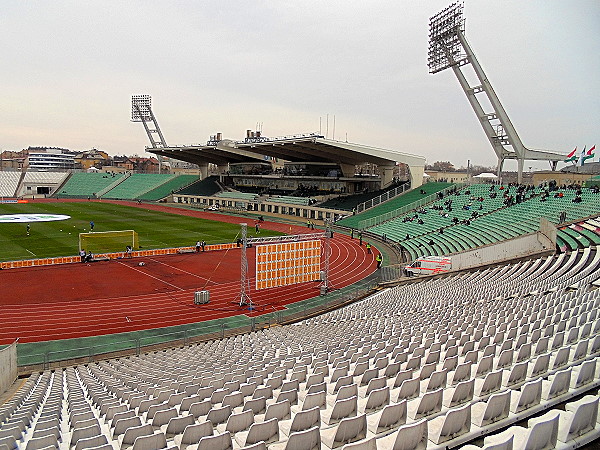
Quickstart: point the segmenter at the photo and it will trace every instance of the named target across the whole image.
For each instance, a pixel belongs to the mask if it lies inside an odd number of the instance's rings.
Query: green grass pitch
[[[147,249],[192,246],[198,241],[205,240],[207,244],[234,242],[239,238],[240,228],[239,224],[231,224],[115,204],[92,202],[75,202],[71,203],[46,203],[0,204],[0,214],[62,214],[71,216],[69,220],[50,222],[32,222],[29,237],[27,234],[26,223],[0,223],[0,261],[6,261],[61,256],[78,255],[79,232],[90,232],[90,220],[95,224],[94,232],[106,231],[135,230],[138,234],[140,248]],[[281,235],[281,233],[261,229],[261,236]],[[254,229],[251,225],[248,229],[248,237],[252,237]]]

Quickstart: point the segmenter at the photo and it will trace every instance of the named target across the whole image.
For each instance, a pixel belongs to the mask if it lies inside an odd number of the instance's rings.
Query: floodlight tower
[[[464,27],[465,21],[463,14],[464,5],[462,1],[457,1],[429,19],[429,40],[428,63],[429,71],[433,74],[451,67],[458,80],[482,126],[498,160],[497,171],[500,178],[504,159],[516,159],[518,163],[518,182],[522,183],[524,160],[546,160],[550,162],[552,170],[556,169],[557,162],[564,160],[565,155],[553,152],[530,150],[524,146],[506,112],[466,39],[464,35]],[[470,85],[462,69],[470,64],[480,84]],[[483,95],[491,107],[489,111],[485,111],[478,97]]]
[[[151,95],[132,95],[131,122],[142,122],[151,144],[153,148],[163,148],[167,147],[167,144],[156,119],[152,111],[151,104]],[[159,166],[159,174],[161,171],[162,161],[162,157],[158,154]],[[151,121],[153,128],[148,125]]]

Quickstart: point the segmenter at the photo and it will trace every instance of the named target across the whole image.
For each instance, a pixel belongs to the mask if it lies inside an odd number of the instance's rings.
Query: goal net
[[[119,231],[79,233],[79,251],[83,250],[94,254],[101,253],[124,252],[129,245],[134,250],[139,248],[138,234],[133,230],[123,230]]]

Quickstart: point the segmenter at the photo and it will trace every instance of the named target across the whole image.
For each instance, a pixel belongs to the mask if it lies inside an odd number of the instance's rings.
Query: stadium
[[[131,120],[143,124],[161,173],[134,173],[130,171],[0,171],[0,449],[399,449],[540,449],[595,448],[600,437],[599,393],[600,383],[600,196],[598,180],[523,184],[524,161],[548,161],[553,171],[568,155],[526,148],[521,141],[465,39],[462,3],[454,3],[430,19],[429,72],[451,69],[457,77],[498,159],[498,172],[483,183],[474,177],[467,182],[427,181],[424,157],[407,152],[333,140],[315,132],[270,138],[249,129],[243,139],[225,139],[218,132],[204,145],[167,146],[147,94],[132,96]],[[502,183],[502,166],[506,159],[518,161],[517,183]],[[469,85],[461,71],[472,68],[481,84]],[[179,164],[192,164],[196,174],[166,170]]]

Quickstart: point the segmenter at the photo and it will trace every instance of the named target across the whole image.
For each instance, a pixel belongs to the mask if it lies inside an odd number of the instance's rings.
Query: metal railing
[[[429,195],[407,205],[377,216],[359,221],[358,228],[363,230],[383,223],[405,214],[410,211],[436,201],[440,192],[441,192],[446,196],[448,192],[454,189],[459,189],[465,184],[455,184],[443,190]]]
[[[356,206],[356,212],[360,213],[387,201],[405,192],[410,189],[410,183],[408,182],[391,190],[387,191],[379,196],[361,203]]]

